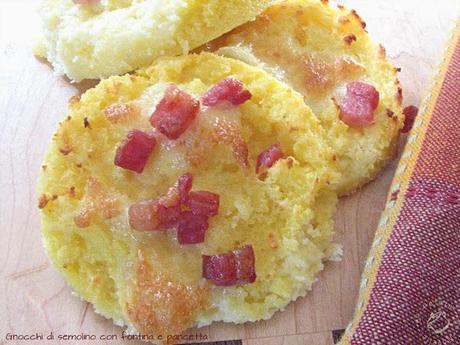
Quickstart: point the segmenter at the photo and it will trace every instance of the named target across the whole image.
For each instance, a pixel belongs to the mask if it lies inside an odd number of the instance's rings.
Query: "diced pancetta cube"
[[[126,138],[116,152],[114,163],[115,165],[125,169],[141,173],[144,169],[149,157],[153,150],[156,144],[156,139],[152,136],[139,130],[133,130],[128,133]]]
[[[255,256],[253,248],[251,245],[246,245],[234,251],[236,259],[237,267],[237,278],[239,284],[249,283],[253,283],[256,279],[255,264]]]
[[[205,237],[205,233],[209,226],[208,221],[208,217],[206,216],[194,214],[190,212],[184,212],[181,216],[178,226],[177,233],[177,239],[180,244],[195,244],[204,242]]]
[[[211,192],[203,191],[199,191],[195,192],[190,192],[186,205],[190,208],[190,211],[194,214],[206,216],[211,217],[209,216],[214,216],[218,214],[219,204],[220,199],[219,195]]]
[[[175,226],[179,222],[181,213],[180,207],[178,206],[167,207],[161,204],[158,199],[149,199],[140,201],[130,206],[128,213],[129,217],[129,223],[132,228],[139,231],[159,231],[168,229]]]
[[[202,255],[203,271],[203,277],[207,279],[212,281],[215,285],[222,286],[228,286],[235,285],[237,281],[236,258],[233,252],[223,253],[225,254],[211,255]]]
[[[202,255],[202,271],[203,277],[211,281],[216,285],[221,286],[230,286],[238,284],[245,284],[252,283],[256,280],[255,263],[255,255],[252,245],[245,245],[233,251],[221,254],[213,255]]]
[[[378,106],[379,102],[379,93],[373,86],[362,82],[352,82],[347,85],[347,92],[340,105],[341,120],[348,125],[353,126],[371,126],[374,122],[374,112]]]
[[[190,95],[182,91],[176,85],[170,85],[166,90],[163,98],[157,106],[150,119],[151,125],[157,129],[161,133],[172,140],[178,139],[188,128],[196,117],[200,109],[199,101],[195,99]]]
[[[402,133],[408,133],[412,128],[415,121],[415,119],[418,113],[418,108],[412,105],[407,107],[403,110],[404,116],[405,114],[405,119],[403,128],[401,130]]]
[[[178,190],[181,204],[185,204],[188,199],[190,191],[192,187],[193,180],[193,176],[189,173],[187,173],[179,177],[177,185]]]
[[[168,190],[166,194],[155,199],[142,200],[130,206],[128,213],[130,226],[134,229],[140,231],[158,231],[171,229],[177,227],[177,238],[180,244],[187,244],[202,243],[204,240],[205,233],[209,226],[208,221],[209,218],[218,214],[219,204],[219,195],[206,191],[190,192],[193,178],[189,172],[179,177],[178,182]]]
[[[256,164],[256,173],[259,174],[264,174],[270,168],[279,160],[283,158],[284,155],[279,145],[280,144],[275,144],[271,146],[266,150],[259,154]]]
[[[214,106],[222,102],[226,101],[236,106],[242,104],[251,98],[252,96],[249,90],[245,89],[243,83],[239,80],[232,78],[227,79],[223,80],[217,84],[204,94],[202,98],[202,101],[205,106]]]

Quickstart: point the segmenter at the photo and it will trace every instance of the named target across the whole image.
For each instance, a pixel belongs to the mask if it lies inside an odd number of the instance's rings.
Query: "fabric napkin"
[[[354,318],[346,330],[340,344],[450,344],[460,344],[460,22],[458,22],[438,75],[435,79],[430,93],[421,106],[418,117],[410,134],[389,193],[387,205],[380,222],[362,277],[358,302]]]

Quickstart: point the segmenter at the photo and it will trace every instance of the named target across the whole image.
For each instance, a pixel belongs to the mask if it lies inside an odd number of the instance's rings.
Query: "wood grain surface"
[[[35,186],[43,155],[59,120],[64,116],[68,97],[83,92],[89,83],[71,84],[63,78],[54,76],[50,67],[32,56],[31,50],[39,29],[38,20],[35,11],[39,0],[0,0],[0,227],[1,231],[0,254],[0,344],[143,344],[138,342],[120,340],[122,329],[94,313],[89,304],[74,297],[57,272],[49,264],[42,247]],[[337,217],[337,240],[344,245],[344,256],[342,262],[328,264],[309,296],[291,304],[284,312],[279,312],[269,321],[240,325],[217,324],[190,332],[200,334],[209,341],[242,339],[242,343],[248,345],[278,345],[333,344],[333,331],[345,328],[353,313],[362,268],[380,215],[396,164],[396,159],[376,180],[352,196],[341,200]],[[370,34],[378,41],[383,43],[391,60],[402,69],[401,77],[407,104],[418,104],[425,94],[452,27],[459,15],[460,4],[458,0],[348,0],[341,3],[356,9],[367,22]],[[98,340],[67,341],[45,340],[51,331],[54,335],[77,334],[94,335]],[[32,335],[37,332],[44,335],[44,340],[30,341],[7,340],[7,334]],[[103,336],[117,335],[118,340],[104,340],[99,338]],[[239,340],[230,344],[242,344]]]

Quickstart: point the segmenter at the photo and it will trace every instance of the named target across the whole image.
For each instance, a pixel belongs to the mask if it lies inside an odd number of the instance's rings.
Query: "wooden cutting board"
[[[0,254],[0,344],[142,344],[142,342],[121,340],[122,329],[94,313],[91,305],[74,297],[57,272],[50,266],[42,248],[35,185],[42,157],[59,120],[64,116],[68,98],[87,89],[88,83],[71,84],[65,79],[54,76],[50,67],[32,56],[31,49],[38,31],[38,22],[35,11],[40,0],[0,0],[0,227],[1,231]],[[376,180],[357,193],[341,201],[336,219],[337,239],[344,247],[344,257],[341,263],[329,263],[311,292],[307,297],[289,305],[285,311],[278,313],[269,321],[240,325],[217,324],[190,332],[207,341],[238,340],[234,344],[267,345],[333,344],[333,338],[344,329],[352,316],[357,295],[360,276],[397,162],[395,160]],[[419,104],[425,94],[453,25],[460,13],[460,2],[456,0],[345,0],[343,4],[356,9],[367,22],[369,31],[374,39],[383,43],[391,60],[402,69],[401,77],[407,104]],[[44,340],[28,341],[7,340],[7,334],[30,335],[37,333],[44,335]],[[59,341],[56,337],[67,334],[92,336],[97,340]],[[55,335],[55,340],[45,340],[51,331]]]

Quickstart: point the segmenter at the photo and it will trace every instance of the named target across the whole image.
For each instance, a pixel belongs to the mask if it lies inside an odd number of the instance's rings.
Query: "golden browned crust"
[[[83,202],[83,207],[75,214],[74,221],[78,227],[83,228],[88,227],[91,223],[92,218],[98,217],[104,219],[110,219],[120,214],[121,211],[119,201],[108,193],[106,189],[96,177],[89,177],[87,180],[85,195]]]
[[[41,210],[42,209],[47,205],[49,200],[47,195],[45,194],[41,194],[38,200],[38,206]]]
[[[134,106],[135,105],[129,104],[113,104],[108,106],[103,110],[108,120],[113,123],[121,123],[126,122],[135,117],[139,115],[139,109]]]
[[[179,334],[194,324],[195,316],[198,311],[203,309],[207,306],[209,298],[209,293],[208,288],[181,284],[164,272],[155,271],[145,259],[143,251],[139,249],[136,270],[136,285],[133,294],[133,299],[127,306],[127,313],[129,318],[139,332],[145,335],[149,335],[162,336],[165,340],[168,335]]]

